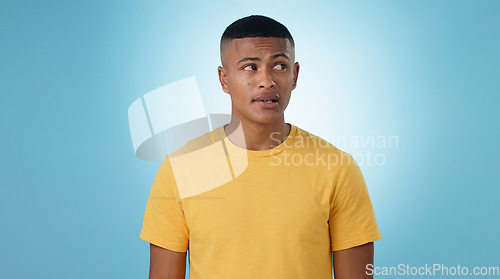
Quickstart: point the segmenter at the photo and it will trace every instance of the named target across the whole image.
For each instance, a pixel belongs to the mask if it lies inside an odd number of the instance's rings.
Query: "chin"
[[[263,124],[271,124],[276,122],[280,120],[281,118],[281,116],[276,116],[272,117],[260,117],[252,119],[255,121],[253,122],[255,122]]]
[[[246,119],[245,123],[246,122],[250,122],[262,124],[270,124],[275,123],[283,119],[283,112],[266,113],[252,114],[252,112],[246,113],[248,114],[235,113],[235,111],[233,111],[233,116],[237,118],[238,119]],[[241,115],[242,117],[239,116]]]

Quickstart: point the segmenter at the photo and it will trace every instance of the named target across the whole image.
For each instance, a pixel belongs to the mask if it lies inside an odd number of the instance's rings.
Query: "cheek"
[[[239,84],[242,85],[248,85],[246,86],[250,85],[250,84],[249,80],[244,78],[240,78],[239,80]]]
[[[290,88],[290,90],[293,86],[293,76],[285,76],[287,77],[283,77],[282,82],[283,82],[282,84],[288,88]]]
[[[251,82],[248,82],[250,81],[244,79],[240,79],[239,84],[238,82],[238,86],[244,87],[245,86],[251,86]]]

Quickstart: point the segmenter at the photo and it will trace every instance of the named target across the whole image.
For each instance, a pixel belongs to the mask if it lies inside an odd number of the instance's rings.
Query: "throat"
[[[224,130],[227,137],[234,145],[247,150],[259,151],[268,150],[277,147],[287,139],[291,130],[291,125],[283,122],[283,126],[279,127],[280,129],[267,125],[263,126],[261,125],[257,126],[239,125],[235,128],[231,123],[224,126]]]

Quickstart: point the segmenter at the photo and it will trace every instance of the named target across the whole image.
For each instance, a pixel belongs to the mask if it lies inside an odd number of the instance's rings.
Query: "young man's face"
[[[219,77],[224,92],[229,93],[232,101],[232,112],[240,121],[267,124],[284,121],[284,111],[288,104],[292,90],[295,89],[300,64],[294,62],[294,49],[287,39],[270,37],[253,37],[232,40],[223,47],[221,55],[223,67],[219,67]]]

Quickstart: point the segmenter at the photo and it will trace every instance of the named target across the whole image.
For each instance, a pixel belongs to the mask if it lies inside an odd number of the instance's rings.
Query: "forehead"
[[[223,56],[227,56],[228,59],[236,59],[246,57],[256,57],[269,55],[269,56],[279,52],[285,53],[289,55],[292,60],[294,55],[294,48],[291,44],[288,39],[283,38],[269,37],[250,37],[248,38],[234,39],[229,42],[225,48],[224,53],[222,53]]]

